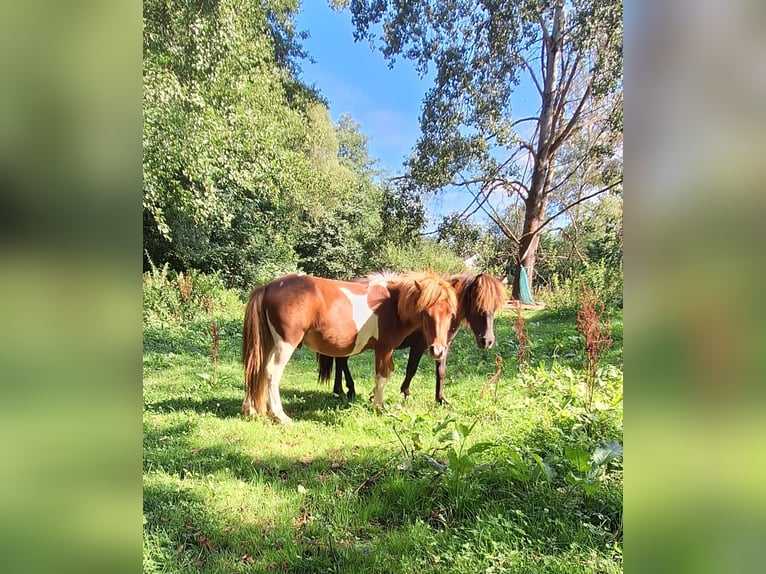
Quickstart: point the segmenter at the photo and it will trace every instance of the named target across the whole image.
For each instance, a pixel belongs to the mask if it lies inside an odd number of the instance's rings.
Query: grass
[[[451,409],[434,405],[434,363],[424,359],[412,384],[412,396],[405,401],[398,391],[406,362],[406,351],[395,352],[397,371],[385,392],[386,413],[376,414],[366,399],[373,387],[372,353],[350,359],[359,396],[353,403],[332,395],[331,387],[317,384],[314,353],[300,348],[289,362],[281,384],[283,405],[296,424],[284,428],[261,418],[246,420],[238,413],[243,396],[243,375],[239,357],[242,306],[228,305],[216,315],[220,336],[216,382],[212,382],[210,319],[167,323],[144,321],[144,378],[144,572],[467,572],[622,572],[622,462],[616,458],[585,479],[589,456],[599,444],[622,441],[622,314],[612,315],[613,344],[602,360],[593,410],[585,410],[582,346],[574,315],[545,311],[524,313],[530,345],[526,368],[517,373],[515,342],[508,313],[495,318],[497,346],[488,352],[476,348],[471,335],[462,328],[449,355],[445,391]],[[495,354],[503,356],[505,366],[497,386],[478,396],[484,384],[495,372]]]

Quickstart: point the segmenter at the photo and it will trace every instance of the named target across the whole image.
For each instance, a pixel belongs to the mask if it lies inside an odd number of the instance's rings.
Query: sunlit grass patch
[[[395,352],[396,370],[385,392],[385,413],[377,413],[367,400],[375,383],[371,352],[350,359],[359,394],[355,402],[334,396],[330,385],[317,383],[315,355],[307,349],[296,350],[281,383],[283,405],[295,424],[284,428],[260,416],[248,421],[238,413],[244,393],[237,321],[221,319],[217,380],[211,379],[210,333],[207,320],[166,327],[147,326],[144,348],[144,571],[153,572],[198,570],[206,572],[460,572],[495,571],[540,572],[621,572],[622,522],[622,465],[619,457],[591,469],[593,454],[601,444],[622,442],[622,406],[621,317],[612,317],[612,347],[601,362],[592,408],[586,408],[582,356],[574,315],[525,311],[525,327],[529,342],[529,360],[520,368],[509,314],[496,317],[497,346],[488,351],[478,349],[469,332],[459,332],[448,360],[445,392],[450,408],[434,403],[434,363],[424,359],[411,385],[412,395],[406,399],[398,392],[407,358],[406,350]],[[502,372],[497,373],[496,355],[502,357]],[[495,374],[496,384],[486,385]]]

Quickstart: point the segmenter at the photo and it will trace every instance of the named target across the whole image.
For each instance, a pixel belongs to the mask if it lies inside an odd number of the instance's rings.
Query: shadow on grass
[[[239,444],[223,442],[213,447],[195,448],[191,439],[194,423],[146,433],[145,456],[151,467],[144,489],[145,543],[150,545],[150,556],[167,570],[206,567],[214,571],[240,560],[259,568],[283,560],[288,571],[355,571],[375,565],[374,550],[385,549],[384,535],[399,539],[398,552],[428,557],[422,535],[419,542],[406,536],[414,528],[438,545],[475,542],[473,536],[510,548],[529,547],[550,556],[567,553],[574,544],[608,550],[607,540],[618,537],[621,520],[621,498],[607,488],[586,500],[557,479],[549,482],[541,478],[522,483],[514,479],[502,461],[456,481],[421,463],[406,470],[397,466],[401,459],[378,447],[332,455],[292,457],[260,452],[246,453]],[[544,453],[558,440],[543,433],[528,436],[530,450]],[[390,572],[408,572],[407,566],[391,566]]]
[[[240,408],[242,403],[242,399],[232,398],[211,398],[200,400],[189,398],[180,398],[176,399],[168,399],[152,403],[146,405],[146,410],[150,412],[160,413],[161,412],[175,412],[190,411],[202,414],[211,414],[223,419],[235,418],[240,416]]]
[[[351,408],[351,401],[345,398],[334,395],[330,390],[318,389],[314,391],[282,389],[280,395],[285,411],[291,418],[318,422],[325,424],[339,424],[339,414]],[[155,413],[188,411],[203,414],[213,415],[222,419],[242,418],[241,410],[242,398],[233,398],[229,397],[198,399],[186,397],[169,399],[147,404],[145,410]],[[353,402],[364,402],[363,398],[357,397]]]

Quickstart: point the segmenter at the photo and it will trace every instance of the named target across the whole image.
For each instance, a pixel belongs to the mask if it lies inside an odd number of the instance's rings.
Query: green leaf
[[[576,476],[570,471],[566,476],[566,481],[571,485],[575,486],[583,482],[582,478]]]
[[[554,477],[554,473],[552,468],[545,462],[542,459],[539,455],[533,453],[532,455],[531,455],[537,464],[539,470],[541,475],[545,477],[548,482]]]
[[[468,436],[470,432],[472,427],[470,428],[466,425],[462,423],[458,422],[457,422],[455,426],[458,434],[460,438],[464,438]]]
[[[435,435],[443,430],[452,422],[458,421],[458,416],[454,413],[450,413],[446,418],[433,427],[433,434]]]
[[[613,459],[623,455],[623,447],[615,441],[610,441],[610,442],[596,448],[591,456],[591,460],[598,466],[603,466]]]
[[[413,443],[415,450],[422,450],[423,448],[423,438],[421,433],[419,432],[415,432],[412,436]]]
[[[467,450],[466,455],[469,456],[486,451],[487,450],[496,446],[494,443],[488,442],[480,442],[474,444]]]
[[[599,482],[594,483],[582,482],[581,485],[584,491],[587,495],[591,495],[595,493],[599,490],[600,486]]]
[[[565,449],[565,456],[570,463],[580,472],[586,472],[590,467],[590,452],[571,446],[567,446]]]
[[[455,429],[444,433],[438,437],[439,441],[443,443],[452,442],[459,442],[461,438],[459,432]]]
[[[447,451],[448,461],[448,465],[452,470],[457,470],[459,465],[458,455],[454,449],[450,449]]]

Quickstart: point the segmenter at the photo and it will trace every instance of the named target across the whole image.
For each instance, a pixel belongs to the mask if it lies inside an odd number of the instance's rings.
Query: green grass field
[[[375,413],[367,399],[374,385],[372,352],[350,359],[359,397],[352,403],[332,395],[331,386],[317,383],[314,353],[300,348],[290,361],[281,384],[282,402],[296,424],[285,428],[262,418],[247,421],[239,414],[244,382],[239,356],[242,305],[216,317],[220,333],[219,363],[213,380],[209,321],[146,323],[144,329],[144,410],[143,414],[144,572],[375,572],[622,572],[622,460],[617,443],[622,444],[622,315],[612,316],[613,345],[602,360],[591,409],[586,409],[582,349],[574,316],[546,311],[524,313],[531,349],[526,366],[519,373],[514,335],[507,312],[496,317],[497,346],[488,351],[479,350],[466,328],[460,330],[448,360],[445,392],[452,408],[434,405],[434,363],[424,357],[406,402],[398,391],[406,363],[406,351],[395,351],[396,372],[386,388],[385,414]],[[499,385],[481,389],[495,372],[495,354],[504,358]]]

